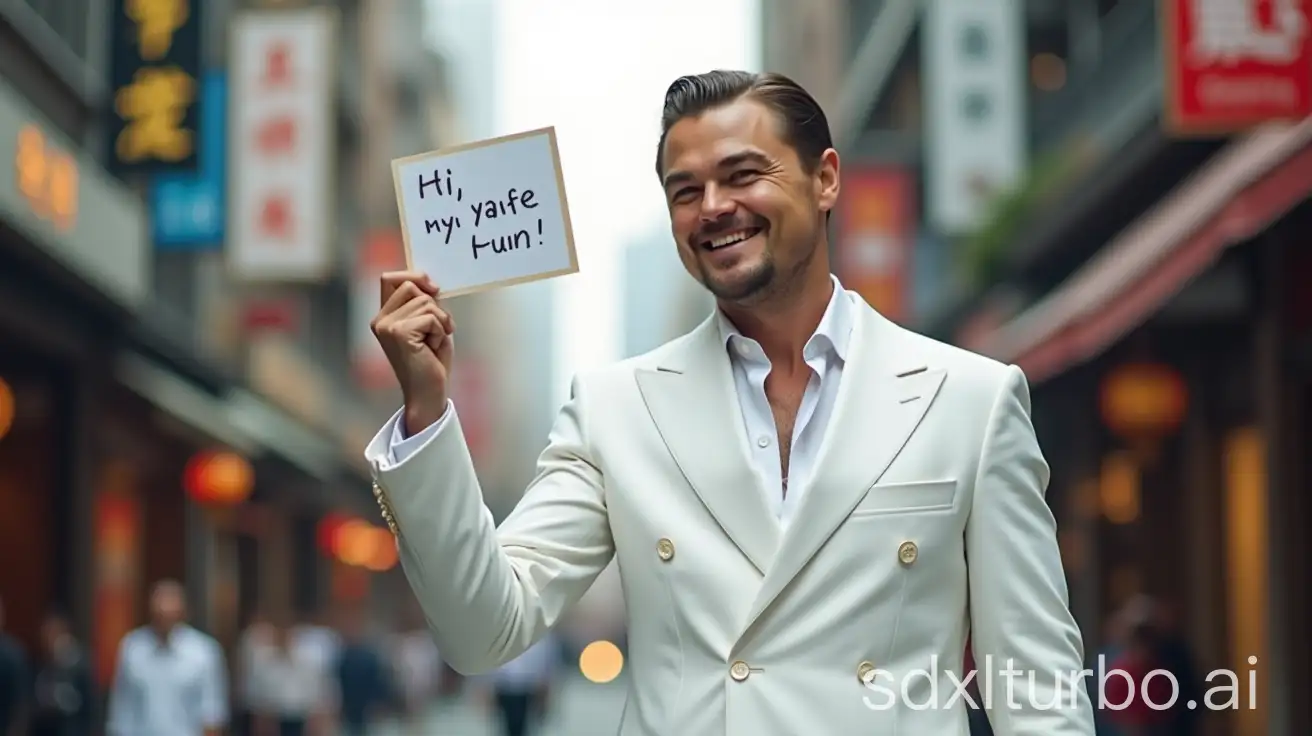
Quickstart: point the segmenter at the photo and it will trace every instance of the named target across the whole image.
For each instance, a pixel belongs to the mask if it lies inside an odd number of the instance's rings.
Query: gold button
[[[918,556],[918,547],[914,542],[906,541],[901,544],[898,549],[898,557],[900,562],[905,565],[910,565],[914,563]]]
[[[372,487],[374,496],[378,504],[381,515],[391,532],[395,536],[399,536],[399,529],[396,523],[393,511],[388,500],[385,492],[377,482],[374,482]]]
[[[873,678],[876,668],[872,662],[864,661],[858,665],[857,671],[858,679],[862,684],[868,684]]]
[[[667,538],[661,538],[657,544],[657,550],[660,560],[668,562],[673,558],[675,551],[672,541]]]
[[[744,661],[735,661],[730,668],[730,676],[736,681],[741,682],[747,680],[751,671],[749,666]]]

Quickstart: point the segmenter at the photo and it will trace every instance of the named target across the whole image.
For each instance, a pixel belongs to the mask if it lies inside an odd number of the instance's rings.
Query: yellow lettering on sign
[[[171,47],[174,33],[185,24],[189,16],[188,0],[127,0],[124,11],[138,26],[138,42],[142,58],[148,60],[158,60],[163,58]]]
[[[167,161],[180,161],[191,155],[194,145],[192,132],[182,127],[188,105],[193,101],[196,91],[196,81],[185,72],[175,67],[139,69],[130,84],[117,92],[115,99],[116,111],[127,123],[116,139],[116,154],[122,162],[137,162],[152,157]]]
[[[39,128],[29,124],[19,130],[15,155],[15,169],[17,189],[26,200],[35,215],[54,224],[61,230],[71,229],[76,223],[79,204],[78,168],[76,160],[68,154],[48,144],[47,138]]]

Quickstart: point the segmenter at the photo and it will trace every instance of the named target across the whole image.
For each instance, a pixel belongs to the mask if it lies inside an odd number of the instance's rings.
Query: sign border
[[[441,288],[440,279],[436,279],[441,299],[451,298],[578,273],[579,269],[576,247],[565,189],[564,180],[555,127],[549,126],[531,130],[440,148],[427,152],[393,159],[391,163],[394,187],[400,219],[400,230],[403,243],[407,270],[414,270],[414,263],[409,233],[405,224],[407,220],[400,178],[400,167],[412,162],[501,144],[517,140],[546,135],[549,143],[558,191],[561,216],[569,259],[568,267],[553,271],[499,280],[448,291]]]

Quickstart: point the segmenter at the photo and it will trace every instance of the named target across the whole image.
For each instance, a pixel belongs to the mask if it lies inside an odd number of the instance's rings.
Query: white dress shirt
[[[835,403],[852,329],[852,299],[857,298],[845,291],[836,277],[831,276],[834,292],[816,331],[803,347],[803,358],[813,371],[795,421],[789,458],[789,476],[786,489],[779,455],[777,426],[765,392],[765,381],[772,367],[759,343],[742,335],[727,317],[717,311],[720,328],[732,364],[738,401],[750,446],[749,452],[767,498],[781,524],[786,526],[808,486]],[[402,422],[394,419],[390,462],[394,464],[403,462],[443,429],[454,408],[450,401],[442,418],[424,430],[406,438],[402,433]]]
[[[189,626],[179,624],[170,634],[167,641],[163,641],[148,627],[139,628],[129,633],[120,643],[114,680],[109,696],[106,732],[110,736],[201,736],[206,728],[222,728],[228,720],[227,675],[222,650],[213,638]]]

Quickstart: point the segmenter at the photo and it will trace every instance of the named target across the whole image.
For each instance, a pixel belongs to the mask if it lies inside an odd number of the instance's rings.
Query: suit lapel
[[[911,437],[940,389],[947,372],[927,365],[901,331],[860,301],[857,306],[849,353],[832,417],[823,440],[816,469],[752,607],[747,628],[757,620],[844,521],[869,488],[877,482]]]
[[[636,372],[638,385],[648,410],[671,455],[704,506],[728,536],[764,576],[772,563],[781,532],[778,522],[768,506],[748,454],[745,432],[727,351],[712,317],[687,336],[689,340],[657,369],[640,368]]]

